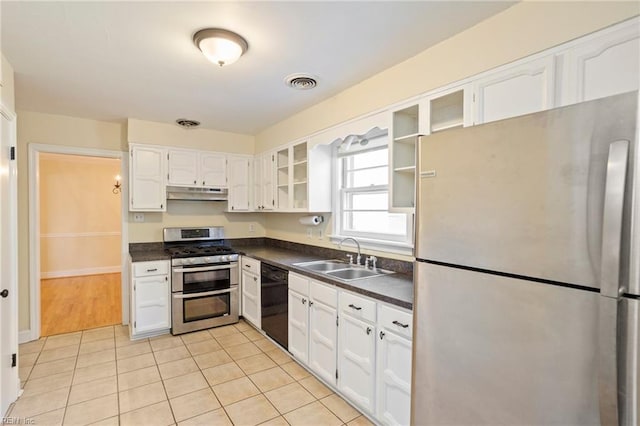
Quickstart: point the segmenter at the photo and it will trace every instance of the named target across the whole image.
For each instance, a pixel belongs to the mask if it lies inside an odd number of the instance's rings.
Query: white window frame
[[[365,193],[386,192],[389,194],[389,185],[375,185],[365,188],[359,188],[355,189],[342,187],[347,173],[344,163],[346,160],[345,156],[339,156],[336,149],[334,152],[334,159],[336,166],[336,182],[334,206],[334,235],[330,236],[331,241],[336,243],[347,237],[353,237],[357,239],[363,247],[388,252],[403,254],[412,254],[413,250],[413,219],[412,215],[407,214],[405,235],[398,235],[377,233],[356,231],[352,231],[344,228],[343,218],[345,210],[346,196],[350,193]],[[361,153],[373,151],[377,149],[388,149],[388,144],[383,146],[364,151],[360,151]],[[352,169],[349,171],[358,170],[364,170],[368,168]],[[376,166],[371,168],[385,167],[383,166]],[[388,210],[374,210],[377,211],[389,211]]]

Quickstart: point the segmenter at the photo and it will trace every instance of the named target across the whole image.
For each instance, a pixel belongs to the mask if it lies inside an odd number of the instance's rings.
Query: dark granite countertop
[[[171,258],[164,250],[164,244],[160,242],[161,243],[131,243],[129,246],[129,253],[133,262],[139,262],[159,260],[167,260]]]
[[[243,246],[238,248],[239,252],[253,258],[323,282],[401,307],[412,310],[413,300],[413,281],[411,275],[397,273],[376,277],[351,281],[347,282],[332,278],[325,274],[308,270],[294,265],[296,263],[326,259],[316,255],[302,254],[297,251],[274,247],[256,246]]]
[[[296,263],[319,260],[342,258],[336,254],[341,253],[331,249],[325,249],[274,240],[265,242],[266,239],[240,239],[226,241],[239,253],[311,278],[385,302],[408,309],[412,309],[413,301],[413,283],[411,271],[405,268],[412,266],[409,262],[397,262],[386,259],[380,259],[379,266],[385,269],[397,270],[392,266],[397,266],[403,270],[392,274],[346,282],[341,280],[335,279],[320,272],[311,271],[294,265]],[[164,248],[163,243],[131,243],[129,252],[131,256],[132,262],[138,262],[170,259]]]

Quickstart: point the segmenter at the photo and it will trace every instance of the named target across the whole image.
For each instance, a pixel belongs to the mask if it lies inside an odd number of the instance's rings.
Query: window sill
[[[409,256],[413,256],[413,245],[407,244],[407,243],[387,241],[371,239],[360,237],[355,237],[360,244],[361,248],[369,249],[384,252],[404,255]],[[329,235],[329,240],[333,243],[337,244],[345,238],[354,238],[349,236],[333,235]],[[348,240],[343,243],[344,246],[355,247],[355,245],[352,240]]]

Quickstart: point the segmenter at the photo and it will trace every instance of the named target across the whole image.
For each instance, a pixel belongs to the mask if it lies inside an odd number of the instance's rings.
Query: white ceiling
[[[201,121],[203,127],[239,133],[254,134],[301,110],[337,94],[343,90],[511,6],[513,2],[453,1],[266,2],[31,2],[2,0],[1,5],[1,50],[15,69],[17,109],[112,121],[129,118],[172,123],[179,117]],[[249,50],[237,63],[221,68],[209,63],[191,41],[194,32],[205,27],[220,27],[240,33],[249,42]],[[286,87],[283,81],[288,74],[302,72],[318,76],[318,87],[310,91],[297,91]]]

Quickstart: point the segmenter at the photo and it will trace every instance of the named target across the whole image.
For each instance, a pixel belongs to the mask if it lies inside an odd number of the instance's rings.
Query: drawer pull
[[[354,304],[350,304],[347,306],[355,310],[359,310],[358,311],[362,309],[361,307],[355,306]]]
[[[251,265],[246,264],[245,267],[250,268],[251,268]]]
[[[153,272],[158,271],[158,268],[155,268],[151,269],[147,269],[146,272]]]
[[[399,326],[403,328],[406,328],[410,325],[401,323],[399,321],[395,320],[391,323],[393,323],[395,325]]]

